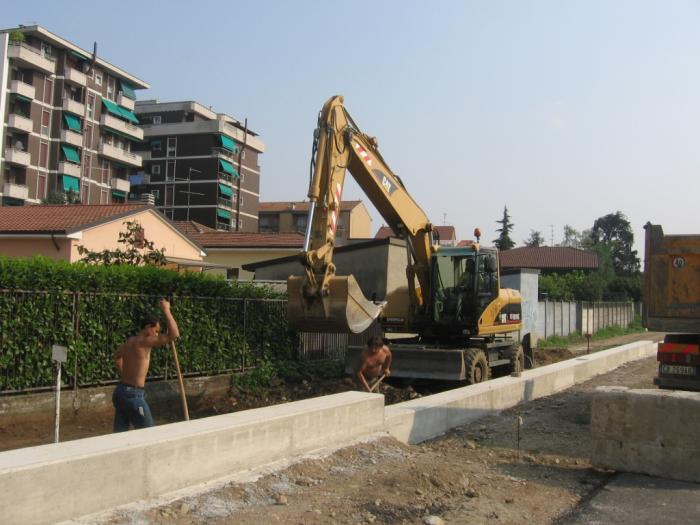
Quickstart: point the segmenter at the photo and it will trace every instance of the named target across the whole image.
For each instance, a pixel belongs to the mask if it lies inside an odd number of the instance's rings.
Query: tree
[[[60,192],[52,191],[48,193],[46,197],[41,200],[42,204],[81,204],[81,202],[79,194],[73,190],[69,190],[66,192]]]
[[[530,237],[524,241],[525,246],[530,247],[539,247],[545,245],[545,240],[539,231],[531,230],[530,233]]]
[[[578,248],[580,249],[582,245],[582,234],[577,230],[568,224],[563,227],[564,235],[562,242],[558,245],[562,247]]]
[[[640,262],[637,256],[637,251],[632,249],[634,236],[631,226],[625,215],[619,211],[597,218],[590,233],[593,246],[604,244],[609,248],[612,259],[613,268],[617,276],[632,276],[638,274],[640,270]]]
[[[503,226],[495,231],[500,232],[499,238],[493,241],[497,248],[502,251],[508,250],[514,247],[515,243],[510,237],[514,224],[510,222],[510,217],[508,213],[507,207],[504,207],[503,218],[496,222]]]
[[[137,221],[126,221],[126,231],[119,233],[118,243],[125,245],[126,249],[108,250],[94,252],[81,245],[77,245],[77,250],[82,257],[82,261],[91,264],[116,265],[124,264],[164,266],[167,262],[164,253],[164,247],[157,251],[153,242],[147,240],[144,235],[144,230]]]

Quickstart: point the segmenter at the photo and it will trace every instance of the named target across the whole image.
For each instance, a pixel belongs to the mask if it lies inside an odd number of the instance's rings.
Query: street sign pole
[[[55,413],[55,443],[59,443],[60,412],[61,379],[62,365],[67,359],[67,348],[59,345],[52,345],[52,360],[56,362],[57,366]]]

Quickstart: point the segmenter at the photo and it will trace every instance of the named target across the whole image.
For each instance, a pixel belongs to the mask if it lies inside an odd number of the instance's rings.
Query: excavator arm
[[[381,307],[366,299],[353,276],[336,276],[333,256],[343,188],[348,170],[397,236],[406,237],[411,255],[411,262],[407,268],[410,301],[415,311],[425,308],[424,301],[430,289],[430,259],[435,247],[432,240],[432,225],[423,211],[407,192],[401,180],[389,168],[379,152],[376,140],[360,131],[344,107],[342,96],[334,96],[325,103],[320,113],[315,135],[311,178],[308,194],[310,205],[303,250],[301,255],[304,268],[304,276],[293,276],[288,279],[288,317],[291,325],[303,331],[318,332],[362,332],[381,314]]]

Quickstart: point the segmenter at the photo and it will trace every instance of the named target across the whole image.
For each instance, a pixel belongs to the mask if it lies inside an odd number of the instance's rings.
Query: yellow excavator
[[[390,170],[379,152],[376,139],[361,132],[344,107],[342,96],[334,96],[325,103],[320,113],[314,136],[310,184],[308,194],[310,205],[302,255],[304,275],[288,277],[288,320],[292,328],[307,332],[361,333],[378,319],[386,333],[412,334],[392,341],[392,376],[399,377],[460,380],[475,383],[488,379],[493,367],[509,366],[513,372],[524,367],[524,354],[517,335],[521,329],[521,298],[518,291],[500,288],[498,250],[482,247],[477,241],[465,247],[441,247],[435,229],[424,212],[409,194],[400,178]],[[349,171],[397,237],[405,239],[408,253],[406,272],[408,287],[408,302],[399,306],[399,316],[395,304],[390,315],[383,315],[384,303],[376,303],[366,298],[353,275],[339,276],[332,261],[346,171]]]

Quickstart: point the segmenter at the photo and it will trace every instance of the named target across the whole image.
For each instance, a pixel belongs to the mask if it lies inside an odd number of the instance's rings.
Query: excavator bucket
[[[299,331],[310,332],[344,333],[348,332],[359,333],[368,328],[381,312],[383,305],[378,305],[366,299],[353,275],[332,277],[329,282],[329,294],[324,297],[305,297],[303,290],[304,276],[290,276],[287,281],[288,289],[288,305],[287,312],[289,325]]]

